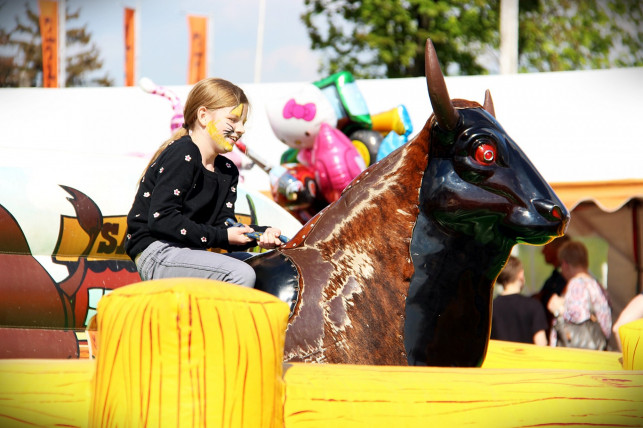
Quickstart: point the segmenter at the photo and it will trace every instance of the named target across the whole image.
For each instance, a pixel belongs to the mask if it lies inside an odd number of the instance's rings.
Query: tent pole
[[[639,230],[638,213],[639,203],[637,199],[633,199],[631,202],[632,206],[632,218],[633,240],[633,252],[637,278],[636,281],[636,293],[637,295],[641,293],[641,264],[639,246]]]

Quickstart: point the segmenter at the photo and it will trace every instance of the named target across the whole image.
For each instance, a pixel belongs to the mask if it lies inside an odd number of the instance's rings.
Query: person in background
[[[279,238],[281,231],[275,228],[243,225],[232,227],[226,222],[231,218],[236,225],[235,206],[239,173],[233,162],[222,155],[231,151],[244,132],[249,103],[243,90],[225,79],[208,78],[196,83],[188,95],[184,108],[185,123],[170,139],[164,142],[150,161],[142,176],[130,211],[127,218],[126,252],[134,261],[142,280],[179,277],[194,277],[218,280],[254,288],[256,277],[253,268],[243,261],[250,254],[242,250],[258,245],[266,249],[276,248],[282,244]],[[263,232],[256,240],[247,234],[255,231]],[[212,248],[228,250],[226,254],[207,251]]]
[[[525,283],[524,268],[518,257],[510,256],[504,268],[500,273],[496,282],[503,287],[501,294],[496,297],[493,302],[491,333],[491,339],[527,343],[531,343],[542,346],[547,346],[547,338],[546,334],[547,324],[545,313],[540,303],[532,298],[522,295],[521,292]]]
[[[589,274],[588,269],[589,264],[587,248],[582,242],[570,241],[561,246],[557,254],[561,265],[561,273],[568,283],[562,296],[553,294],[548,303],[548,309],[556,319],[554,323],[558,322],[559,317],[565,321],[580,324],[590,319],[598,322],[606,340],[610,337],[612,324],[611,311],[606,293],[596,279]],[[551,329],[550,340],[551,346],[556,346],[557,340],[555,328]]]
[[[643,318],[643,292],[634,297],[627,305],[623,310],[617,320],[614,324],[611,331],[615,334],[615,338],[619,349],[622,351],[622,346],[619,333],[619,329],[621,326],[636,320]]]
[[[532,296],[540,301],[547,318],[547,325],[546,334],[549,338],[550,329],[553,322],[553,315],[547,309],[547,305],[552,295],[562,295],[567,282],[560,272],[560,263],[558,257],[558,250],[564,243],[569,242],[570,238],[564,235],[542,247],[542,253],[547,264],[551,265],[553,269],[550,275],[545,281],[541,289],[536,295]]]

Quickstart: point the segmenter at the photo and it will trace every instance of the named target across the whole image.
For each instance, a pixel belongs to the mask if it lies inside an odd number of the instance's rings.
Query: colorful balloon
[[[292,211],[303,209],[310,207],[318,194],[314,171],[307,166],[295,163],[287,163],[271,169],[269,174],[271,185],[271,191],[273,198],[279,205]]]
[[[349,134],[356,129],[371,129],[372,126],[371,119],[365,100],[351,73],[347,71],[341,71],[321,80],[314,82],[315,86],[319,87],[330,102],[335,111],[337,118],[337,123],[336,127],[345,133]]]
[[[317,183],[323,195],[328,202],[333,202],[338,199],[345,187],[360,173],[366,168],[365,162],[346,135],[330,125],[323,123],[317,136],[312,152],[312,163]]]
[[[398,148],[406,143],[408,140],[406,136],[397,134],[395,131],[391,131],[385,136],[380,145],[377,154],[376,161],[379,161]]]
[[[336,126],[337,118],[329,101],[314,84],[306,84],[297,92],[276,99],[266,104],[266,109],[269,122],[276,137],[290,147],[297,149],[312,148],[322,123],[327,123]]]
[[[384,134],[388,133],[390,131],[394,131],[399,135],[403,135],[407,137],[413,132],[413,125],[409,113],[404,105],[400,105],[387,111],[376,114],[371,116],[372,120],[372,129],[380,132]]]
[[[351,133],[349,137],[352,142],[364,159],[367,166],[368,166],[376,162],[378,151],[383,139],[383,137],[380,132],[373,130],[363,129],[359,129]],[[361,146],[363,149],[359,150]]]

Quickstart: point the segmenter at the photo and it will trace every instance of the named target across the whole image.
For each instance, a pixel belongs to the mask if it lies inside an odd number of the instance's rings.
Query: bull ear
[[[485,96],[483,108],[490,114],[495,118],[495,111],[492,98],[489,90],[487,89],[485,92]]]
[[[429,38],[426,42],[425,59],[425,71],[427,82],[428,91],[434,113],[439,126],[449,131],[454,129],[458,122],[459,114],[453,105],[449,96],[434,46]]]

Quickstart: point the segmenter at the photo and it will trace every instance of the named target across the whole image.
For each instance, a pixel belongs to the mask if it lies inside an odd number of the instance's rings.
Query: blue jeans
[[[146,248],[136,260],[136,267],[143,281],[165,278],[187,277],[213,279],[252,288],[254,287],[256,276],[253,268],[243,261],[253,255],[252,253],[229,253],[223,254],[207,251],[173,246],[172,244],[162,241],[155,241]]]

